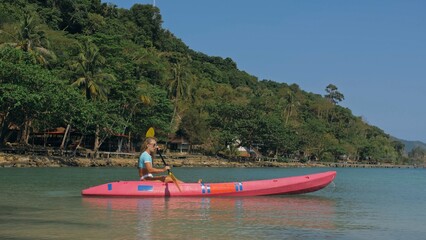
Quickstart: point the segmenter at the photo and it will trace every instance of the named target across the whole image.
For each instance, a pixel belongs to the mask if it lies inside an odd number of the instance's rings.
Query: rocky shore
[[[91,158],[75,157],[72,158],[59,156],[38,156],[0,153],[0,168],[3,167],[137,167],[137,157],[131,158],[99,158],[95,159]],[[402,165],[387,165],[383,164],[379,165],[373,164],[359,164],[337,163],[322,163],[316,162],[312,163],[288,162],[264,161],[244,161],[246,162],[230,161],[225,159],[207,156],[197,155],[193,155],[180,158],[166,158],[167,163],[173,167],[339,167],[344,168],[348,167],[357,168],[414,168],[418,166]],[[156,158],[154,165],[162,165],[161,160]]]
[[[73,158],[57,156],[38,156],[14,154],[0,153],[0,167],[137,167],[137,157],[131,158],[95,158],[73,157]],[[287,164],[276,162],[241,162],[229,161],[225,159],[207,156],[197,155],[199,156],[187,156],[184,158],[166,158],[167,163],[173,167],[286,167],[300,167],[304,164],[298,163]],[[154,165],[162,165],[161,159],[154,159]]]

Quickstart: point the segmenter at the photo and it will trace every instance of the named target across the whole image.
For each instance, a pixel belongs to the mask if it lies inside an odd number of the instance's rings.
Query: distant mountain
[[[426,143],[419,141],[412,141],[404,140],[393,137],[396,140],[402,142],[405,146],[405,152],[408,153],[413,149],[417,147],[422,147],[420,148],[426,149]]]

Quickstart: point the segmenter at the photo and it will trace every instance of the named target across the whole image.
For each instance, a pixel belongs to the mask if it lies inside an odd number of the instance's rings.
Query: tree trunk
[[[94,146],[93,150],[95,153],[96,154],[99,148],[100,137],[99,134],[100,130],[99,129],[99,125],[97,125],[96,128],[95,135]]]
[[[24,126],[21,132],[21,137],[20,135],[19,143],[22,144],[28,145],[28,141],[30,132],[30,128],[32,121],[26,119],[24,123]]]
[[[121,152],[122,150],[123,140],[124,140],[121,136],[120,139],[118,141],[118,147],[117,152]],[[126,126],[123,130],[122,135],[124,135],[126,130]]]
[[[73,156],[76,156],[77,151],[81,144],[83,140],[84,136],[83,134],[80,138],[80,140],[79,140],[77,145],[73,153]]]
[[[174,109],[171,120],[170,125],[171,129],[175,128],[173,126],[173,125],[175,118],[177,110],[177,104],[176,106],[175,104]]]
[[[278,147],[276,147],[275,154],[275,158],[279,159],[278,158],[278,150],[279,152]],[[257,156],[257,153],[256,154]]]
[[[32,120],[29,120],[28,122],[27,131],[25,137],[25,144],[27,144],[28,146],[29,142],[30,132],[32,124]]]
[[[124,138],[120,138],[118,141],[118,145],[117,152],[121,152],[122,151],[123,139]]]
[[[12,134],[11,130],[10,132],[9,130],[5,135],[3,139],[4,142],[2,143],[7,143],[9,139]]]
[[[7,111],[4,115],[1,120],[0,129],[0,145],[3,144],[4,140],[4,137],[8,130],[8,125],[9,125],[7,121],[6,121],[9,114],[9,111]]]
[[[132,152],[137,150],[132,148],[134,148],[131,141],[131,132],[129,132],[129,135],[128,142],[129,140],[128,144],[128,148],[129,152]]]
[[[68,136],[68,134],[70,130],[71,125],[69,124],[68,124],[64,133],[63,139],[61,144],[60,149],[62,150],[64,149],[66,140]]]

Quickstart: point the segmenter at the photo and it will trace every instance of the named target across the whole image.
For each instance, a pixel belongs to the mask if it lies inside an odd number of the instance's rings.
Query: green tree
[[[325,98],[329,100],[331,102],[335,104],[336,104],[344,100],[344,95],[338,91],[338,89],[335,85],[331,84],[329,84],[326,88],[327,95],[326,93]]]
[[[413,148],[408,154],[409,157],[415,161],[413,162],[421,163],[426,161],[426,149],[419,146]]]
[[[258,128],[257,133],[260,137],[258,144],[262,153],[267,156],[272,156],[276,158],[282,156],[282,155],[289,156],[296,150],[297,144],[297,138],[295,133],[285,126],[285,124],[280,120],[278,116],[268,115],[259,119],[257,124]]]
[[[1,65],[0,104],[1,138],[6,139],[9,134],[8,128],[12,123],[21,129],[21,139],[27,139],[30,131],[58,125],[75,127],[86,136],[97,135],[99,147],[103,140],[118,133],[123,133],[135,140],[136,145],[144,137],[147,127],[155,127],[161,140],[166,139],[168,133],[178,131],[206,148],[210,153],[214,153],[237,141],[246,146],[258,146],[263,154],[270,156],[290,156],[294,153],[304,152],[306,156],[326,160],[333,160],[345,156],[351,159],[398,163],[402,159],[401,146],[390,139],[389,135],[354,116],[351,111],[337,105],[345,98],[332,83],[327,86],[325,96],[305,92],[296,84],[277,83],[270,80],[259,81],[256,77],[238,69],[237,64],[232,59],[212,56],[192,50],[170,32],[162,28],[162,21],[159,9],[150,5],[136,4],[129,10],[95,0],[8,0],[0,2],[0,42],[3,46],[0,57]],[[36,65],[49,62],[48,71]],[[51,52],[57,53],[58,59],[54,60]],[[79,40],[83,44],[78,48]]]
[[[9,42],[1,44],[0,47],[11,46],[17,48],[29,53],[35,61],[45,66],[48,66],[50,62],[56,60],[56,55],[52,51],[48,50],[49,45],[49,41],[47,40],[45,32],[41,29],[39,24],[34,20],[34,16],[27,12],[26,12],[23,17],[18,28],[15,29],[15,33],[9,33],[4,30],[0,30],[8,35],[13,38],[13,42]]]
[[[81,88],[83,91],[83,95],[89,100],[95,100],[106,101],[109,88],[106,82],[115,80],[115,77],[111,74],[102,72],[102,67],[104,67],[105,61],[104,57],[100,53],[96,45],[89,40],[86,40],[83,45],[80,45],[80,52],[75,62],[70,66],[76,70],[79,77],[71,85]],[[117,115],[110,115],[110,119],[108,116],[108,112],[104,105],[97,106],[104,110],[97,112],[100,114],[96,117],[99,119],[99,123],[95,127],[95,134],[94,151],[97,152],[100,146],[106,138],[112,134],[112,130],[114,127],[114,123],[118,122]],[[103,129],[100,124],[107,124]]]
[[[174,104],[174,108],[173,115],[171,122],[172,129],[177,129],[180,123],[179,119],[181,118],[179,114],[182,109],[185,102],[191,95],[191,83],[194,76],[186,66],[187,66],[189,59],[184,57],[178,56],[172,58],[171,69],[172,70],[171,77],[168,84],[168,93],[170,98]]]
[[[129,131],[135,133],[135,139],[144,139],[146,131],[150,127],[154,127],[156,130],[156,137],[160,138],[160,140],[166,140],[167,136],[170,131],[170,122],[172,115],[173,109],[173,105],[167,97],[167,92],[163,89],[156,86],[151,86],[149,90],[149,95],[151,99],[151,102],[149,106],[143,107],[138,105],[137,109],[134,113],[132,123],[129,128]]]
[[[137,26],[137,30],[135,33],[135,42],[144,46],[153,46],[159,39],[161,30],[162,18],[158,8],[151,5],[134,4],[130,9],[130,17]]]
[[[49,118],[49,116],[56,114],[55,110],[61,105],[65,104],[63,97],[67,88],[47,70],[42,68],[38,65],[35,65],[30,61],[31,57],[28,53],[21,50],[8,48],[0,51],[0,104],[1,108],[0,113],[3,116],[1,124],[2,128],[0,138],[1,142],[7,141],[8,127],[11,124],[15,124],[20,128],[19,142],[23,144],[28,144],[29,135],[34,125],[41,120]],[[63,118],[56,118],[56,121],[62,122]]]
[[[209,136],[209,128],[207,120],[208,118],[208,113],[195,108],[190,108],[183,118],[179,129],[182,134],[187,137],[191,144],[196,144],[200,145],[206,142]]]
[[[80,45],[80,52],[77,58],[71,66],[72,70],[76,70],[78,77],[71,85],[81,88],[83,90],[83,94],[87,99],[92,100],[98,99],[101,100],[106,100],[109,89],[105,81],[112,81],[116,78],[111,74],[102,72],[102,67],[104,67],[105,62],[105,58],[100,54],[99,50],[96,45],[87,40],[83,45]]]

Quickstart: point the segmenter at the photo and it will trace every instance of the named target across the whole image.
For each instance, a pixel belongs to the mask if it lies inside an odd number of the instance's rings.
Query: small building
[[[237,150],[238,152],[238,156],[243,157],[250,157],[250,150],[248,148],[240,146],[240,148],[239,146]]]
[[[34,145],[46,146],[53,147],[59,147],[61,144],[64,137],[65,131],[66,129],[63,127],[56,127],[58,128],[44,130],[46,131],[32,133],[30,137],[30,143]]]
[[[261,156],[260,152],[256,149],[255,148],[251,148],[240,146],[237,150],[239,154],[240,157],[255,158],[259,157]]]
[[[171,135],[170,137],[169,135],[169,140],[167,144],[168,149],[173,152],[188,153],[190,150],[190,144],[189,140],[188,140],[182,136]]]

